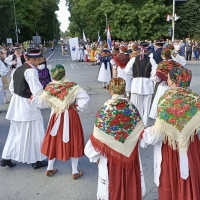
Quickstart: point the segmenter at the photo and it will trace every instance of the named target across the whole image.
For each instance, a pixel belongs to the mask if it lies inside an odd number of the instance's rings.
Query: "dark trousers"
[[[186,60],[191,60],[192,51],[186,51]]]

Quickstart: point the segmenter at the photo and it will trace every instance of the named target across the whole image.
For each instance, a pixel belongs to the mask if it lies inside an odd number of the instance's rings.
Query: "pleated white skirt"
[[[108,61],[107,64],[107,69],[106,71],[104,63],[102,63],[100,68],[98,77],[98,81],[103,82],[109,82],[111,79],[111,74],[110,65]]]
[[[44,138],[45,132],[43,121],[43,118],[38,120],[22,122],[15,121],[11,121],[10,129],[8,135],[3,151],[2,156],[3,159],[11,159],[20,162],[29,164],[32,163],[46,159],[46,155],[45,157],[41,152],[41,146]]]

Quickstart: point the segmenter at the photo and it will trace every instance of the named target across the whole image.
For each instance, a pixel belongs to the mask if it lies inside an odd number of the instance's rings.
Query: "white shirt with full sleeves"
[[[154,92],[154,84],[152,80],[149,79],[151,78],[138,77],[140,78],[133,78],[133,79],[131,87],[131,93],[139,94],[142,95],[146,95],[153,94]],[[132,67],[133,69],[133,65],[135,62],[135,57],[133,57],[127,64],[125,69],[124,70],[126,74],[132,77],[133,76],[133,72]],[[152,66],[152,69],[151,73],[151,75],[153,71],[156,71],[157,65],[154,59],[152,58],[150,58],[150,62]]]
[[[14,93],[14,87],[13,76],[12,78],[9,87],[10,93],[14,95],[12,96],[11,100],[10,105],[7,112],[6,119],[10,120],[19,121],[31,121],[33,120],[42,119],[41,110],[35,107],[30,104],[30,99],[28,98],[24,98]],[[30,88],[30,90],[33,96],[36,96],[41,94],[43,90],[43,87],[40,82],[38,78],[38,73],[37,69],[33,68],[32,68],[25,70],[24,75],[24,76]]]

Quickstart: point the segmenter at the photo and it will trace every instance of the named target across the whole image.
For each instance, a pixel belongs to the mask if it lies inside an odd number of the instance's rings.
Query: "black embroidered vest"
[[[143,77],[146,78],[150,78],[152,67],[151,62],[150,64],[150,59],[145,53],[144,56],[143,60],[140,60],[140,55],[136,56],[135,61],[133,65],[133,78]]]
[[[157,50],[153,52],[153,58],[158,65],[161,61],[163,61],[162,57],[161,56],[161,54],[162,48],[157,48],[159,49],[155,49]]]
[[[21,65],[23,66],[17,68],[14,73],[13,75],[14,87],[14,93],[24,98],[29,98],[33,95],[32,94],[30,90],[30,88],[25,78],[24,74],[27,69],[31,69],[29,68],[31,67],[26,64]]]

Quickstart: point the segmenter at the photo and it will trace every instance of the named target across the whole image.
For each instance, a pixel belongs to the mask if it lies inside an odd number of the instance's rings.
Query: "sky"
[[[69,25],[69,21],[68,18],[70,15],[69,11],[66,9],[68,9],[66,5],[66,0],[60,0],[59,7],[59,11],[55,12],[57,13],[59,22],[61,23],[60,28],[62,32],[65,32],[67,29]]]

